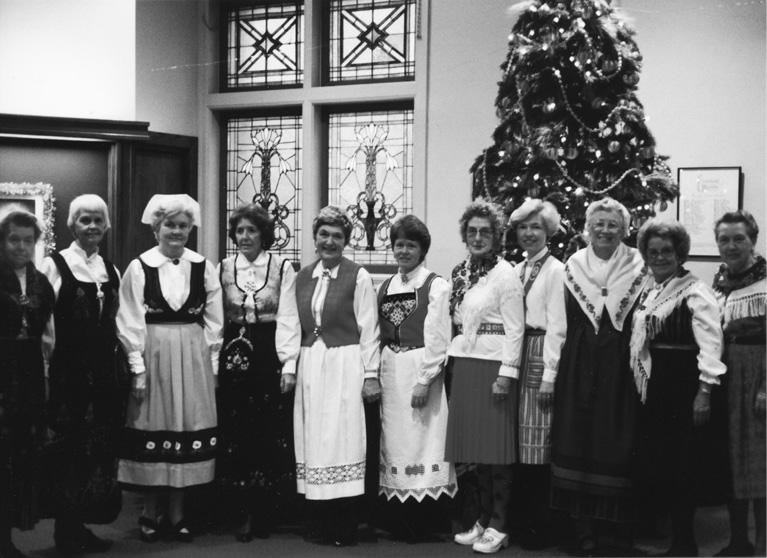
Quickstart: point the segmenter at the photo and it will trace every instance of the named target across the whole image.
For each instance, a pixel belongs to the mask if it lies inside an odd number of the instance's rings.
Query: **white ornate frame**
[[[54,228],[55,222],[55,199],[53,195],[53,187],[49,184],[39,183],[35,184],[27,183],[0,183],[0,217],[5,214],[6,210],[16,206],[30,211],[35,214],[43,231],[36,247],[35,264],[39,266],[43,258],[53,253],[56,249],[56,241]]]

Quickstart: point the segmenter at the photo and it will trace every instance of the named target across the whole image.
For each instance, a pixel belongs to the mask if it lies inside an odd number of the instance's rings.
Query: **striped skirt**
[[[543,347],[545,331],[528,329],[525,334],[521,375],[519,383],[519,399],[520,403],[519,416],[519,463],[538,465],[549,463],[551,458],[551,442],[550,431],[553,412],[553,408],[541,409],[537,400],[544,369],[543,360]]]

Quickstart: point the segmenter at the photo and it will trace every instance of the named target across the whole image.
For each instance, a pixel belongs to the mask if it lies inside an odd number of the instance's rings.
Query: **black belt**
[[[694,351],[698,351],[699,347],[694,344],[683,344],[661,343],[650,343],[650,348],[653,349],[673,350]]]
[[[755,335],[751,335],[739,336],[735,335],[731,336],[727,335],[725,338],[725,343],[729,344],[744,345],[763,345],[767,344],[765,339],[763,336]]]
[[[537,328],[526,328],[525,331],[525,336],[542,336],[546,334],[546,330],[541,329]]]

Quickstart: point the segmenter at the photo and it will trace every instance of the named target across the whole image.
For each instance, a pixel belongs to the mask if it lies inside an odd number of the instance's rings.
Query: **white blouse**
[[[68,248],[60,251],[61,255],[77,280],[82,282],[102,284],[108,282],[109,276],[103,259],[99,254],[97,249],[90,257],[76,242],[72,242]],[[45,274],[52,286],[57,299],[61,288],[63,279],[57,266],[51,257],[46,257],[41,264],[41,271]],[[118,278],[121,276],[118,269],[114,267]]]
[[[564,264],[550,255],[541,267],[538,275],[532,284],[526,297],[525,323],[527,328],[541,329],[546,331],[543,346],[543,358],[544,370],[542,380],[546,382],[554,382],[557,374],[561,351],[565,341],[567,330],[564,277]],[[515,269],[524,269],[524,277],[523,286],[527,282],[536,262],[548,253],[548,249],[544,248],[531,259],[520,264]]]
[[[190,290],[191,263],[205,261],[204,287],[206,292],[206,305],[203,313],[204,333],[206,342],[210,348],[214,373],[218,374],[218,359],[223,337],[223,303],[221,286],[215,267],[201,255],[185,248],[177,266],[171,260],[160,253],[159,248],[155,247],[143,253],[140,257],[148,266],[158,268],[160,287],[166,301],[173,310],[178,310],[188,298]],[[116,318],[118,336],[127,353],[132,372],[136,374],[145,372],[143,357],[147,332],[144,301],[145,276],[139,259],[134,259],[127,268],[120,287],[120,303]]]
[[[300,324],[295,297],[295,272],[292,265],[287,261],[283,268],[280,286],[278,308],[276,319],[275,345],[278,358],[283,365],[282,373],[296,374],[296,359],[300,349],[301,336],[300,331]],[[251,263],[245,256],[235,257],[235,264],[241,287],[250,284],[249,288],[255,291],[260,291],[265,285],[268,280],[268,267],[271,256],[268,252],[262,251]],[[255,308],[255,299],[251,296],[246,296],[243,301],[245,312],[245,318],[248,323],[256,323]],[[217,276],[220,276],[221,264],[216,267]]]
[[[431,284],[427,312],[424,324],[424,357],[417,375],[417,383],[428,386],[440,372],[447,358],[447,351],[451,338],[451,324],[449,308],[450,285],[443,277],[436,276]],[[403,283],[402,274],[398,273],[393,276],[385,294],[393,295],[414,292],[421,288],[431,272],[421,264],[415,269],[406,275],[408,283]]]
[[[457,307],[452,318],[454,323],[463,327],[463,331],[453,338],[448,352],[449,356],[500,361],[499,375],[518,379],[525,327],[523,289],[518,273],[507,261],[501,260],[487,275],[479,279],[476,285],[467,291],[462,302]],[[479,328],[484,324],[502,324],[504,331],[503,335],[479,333]]]
[[[380,362],[379,340],[380,336],[376,295],[371,276],[364,268],[360,268],[357,273],[353,303],[353,308],[360,335],[359,344],[365,379],[378,377]],[[320,325],[321,315],[325,300],[328,281],[323,279],[323,267],[321,262],[317,262],[312,273],[312,278],[318,278],[312,297],[312,305],[313,313],[318,325]],[[338,277],[339,265],[335,265],[330,271],[330,277],[334,279]],[[287,355],[288,359],[297,360],[298,352],[293,355]],[[297,331],[300,338],[300,325]],[[336,350],[332,348],[328,351]]]

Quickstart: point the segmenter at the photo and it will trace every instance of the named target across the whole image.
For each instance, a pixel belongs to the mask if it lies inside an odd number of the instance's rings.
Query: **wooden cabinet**
[[[153,194],[186,193],[197,199],[197,138],[150,132],[149,123],[43,117],[0,114],[0,182],[52,184],[55,200],[55,226],[57,249],[66,248],[73,239],[66,226],[69,204],[75,196],[85,193],[96,193],[108,202],[112,227],[102,244],[102,254],[123,270],[132,259],[156,244],[152,231],[140,221],[146,203]],[[190,238],[189,248],[196,249],[196,231]]]

